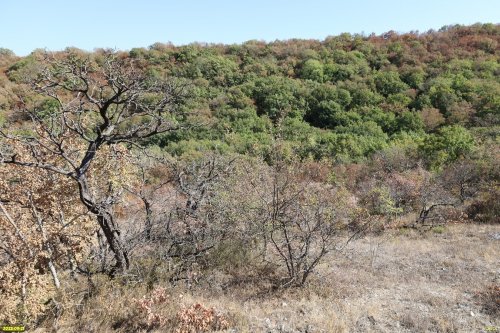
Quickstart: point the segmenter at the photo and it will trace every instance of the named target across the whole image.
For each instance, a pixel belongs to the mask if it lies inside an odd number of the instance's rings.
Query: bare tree
[[[448,166],[438,174],[427,178],[422,188],[421,201],[421,208],[417,222],[422,225],[426,225],[429,220],[432,226],[437,221],[445,221],[446,217],[443,213],[443,208],[448,208],[456,211],[458,208],[464,208],[466,201],[475,197],[481,188],[481,179],[484,172],[483,168],[480,164],[470,160],[459,160]]]
[[[165,193],[160,193],[169,185],[173,185],[175,178],[173,168],[173,162],[163,157],[152,154],[143,150],[132,152],[130,162],[135,168],[135,181],[131,184],[125,186],[125,190],[139,199],[143,207],[144,228],[143,232],[139,232],[137,241],[151,241],[154,232],[153,228],[157,225],[158,220],[162,218],[167,214],[170,207],[163,202],[166,201]],[[157,199],[160,195],[161,199]]]
[[[174,169],[177,195],[176,204],[169,215],[164,221],[163,243],[169,246],[165,246],[165,257],[177,260],[179,265],[177,269],[178,273],[183,272],[192,264],[196,262],[211,250],[221,243],[229,233],[229,221],[226,215],[227,212],[225,202],[221,199],[221,195],[224,191],[223,186],[233,168],[234,159],[230,159],[215,155],[207,155],[198,160],[190,162],[185,165],[179,165]]]
[[[115,264],[113,271],[126,271],[129,266],[129,255],[121,237],[121,233],[113,211],[113,206],[116,202],[112,183],[105,179],[92,179],[94,170],[92,166],[98,154],[108,147],[113,151],[120,143],[135,144],[156,134],[179,129],[180,127],[176,118],[178,107],[184,95],[185,85],[171,81],[154,79],[149,77],[129,59],[112,52],[106,52],[99,57],[93,59],[72,53],[54,54],[47,54],[37,75],[30,82],[32,89],[36,92],[55,101],[56,107],[49,110],[43,110],[28,107],[27,101],[23,101],[23,112],[27,113],[33,124],[21,135],[18,131],[0,132],[5,142],[9,143],[16,142],[26,147],[32,153],[27,157],[20,158],[14,149],[6,149],[1,152],[1,162],[34,168],[39,168],[68,177],[74,181],[78,186],[80,200],[89,211],[96,216],[100,228],[114,254]],[[105,195],[98,194],[100,189],[104,189]]]
[[[361,228],[354,225],[358,215],[355,199],[343,188],[317,181],[308,172],[306,164],[298,161],[285,161],[278,157],[271,166],[255,161],[243,165],[236,175],[235,186],[231,190],[231,204],[226,205],[227,214],[233,218],[242,230],[242,237],[250,239],[247,243],[258,249],[258,254],[267,265],[279,267],[286,272],[279,284],[282,287],[303,285],[320,262],[330,253],[344,246],[351,236],[358,235]]]

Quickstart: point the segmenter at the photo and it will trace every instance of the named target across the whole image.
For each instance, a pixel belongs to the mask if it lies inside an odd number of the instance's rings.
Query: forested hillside
[[[172,136],[154,138],[151,142],[176,155],[203,149],[257,155],[268,153],[274,127],[279,123],[285,140],[302,158],[329,159],[338,162],[361,161],[375,152],[390,147],[406,148],[417,144],[430,165],[438,167],[473,148],[472,137],[483,138],[498,124],[499,100],[499,65],[498,60],[499,26],[491,25],[445,27],[437,32],[397,34],[391,31],[380,36],[342,35],[328,38],[323,41],[309,40],[293,40],[270,42],[249,41],[241,45],[213,45],[193,44],[181,47],[158,43],[147,48],[121,52],[119,57],[128,57],[153,77],[173,76],[190,83],[189,100],[185,106],[193,115],[192,122],[207,125],[200,129],[183,131]],[[2,65],[10,83],[2,82],[12,91],[36,60],[39,51],[19,60],[4,49],[2,53]],[[3,95],[2,104],[3,118],[17,101]],[[451,140],[458,146],[445,152],[440,145]]]
[[[23,58],[6,49],[0,49],[0,323],[55,327],[60,318],[72,325],[87,325],[93,306],[107,307],[104,288],[114,288],[132,303],[131,310],[109,320],[108,330],[134,331],[158,329],[179,332],[197,332],[245,326],[242,314],[221,313],[198,304],[178,308],[165,301],[182,285],[193,300],[199,290],[238,290],[243,294],[271,293],[318,282],[318,269],[354,241],[368,235],[415,231],[442,234],[451,223],[492,224],[495,231],[499,222],[500,24],[478,24],[470,26],[446,26],[437,31],[401,33],[392,32],[371,36],[344,34],[319,40],[253,41],[233,45],[193,44],[181,46],[160,43],[127,51],[97,49],[92,52],[71,48],[57,52],[38,50]],[[483,280],[480,298],[491,324],[498,313],[498,280],[492,286]],[[82,296],[67,291],[78,283],[88,284]]]

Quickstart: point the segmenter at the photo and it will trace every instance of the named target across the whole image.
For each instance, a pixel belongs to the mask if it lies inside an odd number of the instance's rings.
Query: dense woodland
[[[92,286],[102,277],[128,285],[140,282],[154,294],[135,303],[143,321],[127,324],[142,330],[176,325],[177,332],[229,328],[230,320],[199,304],[183,310],[172,321],[151,310],[165,300],[164,289],[153,289],[160,283],[195,285],[213,281],[214,272],[223,272],[226,286],[237,280],[276,290],[304,286],[325,255],[341,251],[346,243],[370,233],[382,233],[389,229],[429,229],[452,223],[499,223],[499,215],[500,25],[478,24],[470,26],[445,26],[438,31],[360,35],[343,34],[322,40],[251,41],[235,45],[193,44],[181,46],[160,43],[126,52],[100,49],[88,52],[73,48],[58,52],[36,50],[24,58],[0,48],[0,322],[35,326],[71,311],[71,297],[60,291],[76,281]],[[93,296],[90,290],[80,303]]]

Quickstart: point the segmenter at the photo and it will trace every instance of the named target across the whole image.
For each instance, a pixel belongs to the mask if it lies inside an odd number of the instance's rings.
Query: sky
[[[134,47],[147,47],[157,42],[183,45],[195,42],[220,43],[231,44],[254,40],[272,41],[278,39],[302,38],[307,39],[320,39],[345,32],[369,34],[373,32],[379,34],[391,30],[399,32],[437,30],[443,26],[453,24],[500,23],[500,0],[494,0],[329,0],[251,0],[162,0],[85,0],[81,1],[61,0],[0,0],[0,47],[7,48],[22,56],[26,55],[39,47],[54,51],[73,46],[90,51],[96,48],[111,48],[119,50],[129,50]]]

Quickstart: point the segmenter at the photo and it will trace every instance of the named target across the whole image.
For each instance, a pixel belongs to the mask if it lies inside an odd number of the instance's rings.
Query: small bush
[[[478,292],[476,296],[480,305],[482,305],[484,311],[488,314],[496,316],[500,315],[500,284],[494,284],[487,287],[484,291]]]
[[[444,226],[440,225],[436,226],[435,226],[431,229],[432,231],[433,232],[437,234],[441,234],[445,232],[445,230],[446,230]]]
[[[147,327],[147,328],[162,327],[168,322],[167,318],[158,312],[158,306],[165,303],[168,299],[165,288],[155,288],[149,297],[144,296],[140,299],[133,299],[137,311],[140,315],[141,324]]]
[[[477,222],[486,223],[500,223],[500,189],[496,188],[492,188],[486,193],[482,196],[473,202],[467,209],[467,213],[469,218]]]
[[[197,333],[223,330],[229,328],[229,323],[225,316],[219,313],[213,308],[205,308],[201,303],[196,303],[187,308],[182,308],[177,314],[177,327],[174,333]]]

